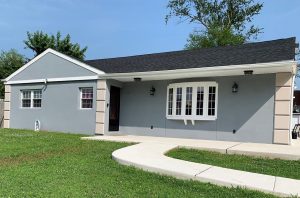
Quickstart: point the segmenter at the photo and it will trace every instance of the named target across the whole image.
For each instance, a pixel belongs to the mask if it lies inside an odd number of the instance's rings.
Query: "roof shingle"
[[[295,54],[295,37],[291,37],[291,38],[245,44],[234,46],[230,46],[207,48],[196,50],[187,50],[150,54],[133,56],[114,58],[90,60],[84,61],[89,65],[107,73],[122,73],[141,72],[154,71],[169,70],[182,69],[221,66],[232,65],[250,64],[272,62],[288,60],[294,60]]]

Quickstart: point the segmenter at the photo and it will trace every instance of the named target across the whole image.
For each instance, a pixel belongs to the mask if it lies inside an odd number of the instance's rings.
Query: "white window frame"
[[[95,96],[93,87],[81,87],[79,88],[80,92],[80,109],[83,110],[88,110],[93,109],[94,105],[95,105],[94,102],[94,94]],[[83,100],[82,96],[83,92],[81,91],[84,89],[91,89],[93,94],[93,96],[91,100],[92,100],[92,107],[90,108],[82,108],[82,98]]]
[[[178,120],[184,120],[185,122],[188,120],[194,121],[195,120],[216,120],[217,118],[218,102],[218,83],[213,81],[207,81],[203,82],[191,82],[177,83],[169,84],[167,88],[167,92],[166,113],[166,117],[167,119]],[[216,88],[215,99],[215,115],[210,116],[208,113],[209,87],[211,87],[212,86]],[[196,115],[197,99],[197,87],[204,87],[203,115]],[[192,114],[190,115],[185,115],[186,109],[186,91],[187,87],[192,87]],[[181,111],[181,115],[176,115],[176,102],[177,88],[182,88],[182,96]],[[172,115],[168,115],[169,99],[169,89],[173,87],[173,98],[172,111]]]
[[[26,109],[40,109],[42,108],[43,94],[43,93],[42,89],[23,89],[25,90],[21,90],[21,105],[20,103],[21,108]],[[41,107],[34,107],[33,104],[34,99],[40,99],[38,98],[34,98],[34,91],[41,91]],[[30,92],[30,107],[23,107],[23,92],[27,92],[25,91]]]

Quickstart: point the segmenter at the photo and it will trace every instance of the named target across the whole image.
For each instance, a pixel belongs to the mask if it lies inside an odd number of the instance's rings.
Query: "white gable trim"
[[[61,53],[50,48],[49,48],[42,53],[37,56],[20,68],[12,74],[5,79],[3,80],[7,82],[8,81],[15,76],[24,70],[32,64],[37,61],[44,56],[49,53],[51,53],[66,60],[84,68],[95,73],[96,74],[104,74],[104,72],[100,70],[94,68],[82,62]]]

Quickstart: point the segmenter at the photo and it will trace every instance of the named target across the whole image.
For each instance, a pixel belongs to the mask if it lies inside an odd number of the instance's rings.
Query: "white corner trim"
[[[84,68],[95,73],[96,74],[104,74],[104,72],[100,70],[94,68],[82,62],[61,53],[50,48],[49,48],[31,60],[16,71],[5,79],[2,81],[8,81],[15,76],[24,70],[32,64],[37,61],[44,56],[49,53],[51,53],[66,60]]]
[[[97,80],[98,78],[98,76],[82,76],[78,77],[71,77],[57,78],[39,79],[24,80],[10,81],[5,82],[4,84],[8,85],[15,84],[22,84],[39,83],[56,82],[73,81],[93,80]]]

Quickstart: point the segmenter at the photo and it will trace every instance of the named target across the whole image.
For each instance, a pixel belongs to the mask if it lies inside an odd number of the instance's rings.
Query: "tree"
[[[262,29],[253,25],[249,25],[253,20],[254,16],[259,14],[263,6],[261,3],[254,3],[254,0],[169,0],[167,7],[170,10],[166,17],[166,22],[168,22],[170,18],[174,16],[180,18],[180,22],[187,21],[190,23],[200,24],[203,29],[192,32],[189,37],[188,42],[185,47],[188,49],[193,49],[218,46],[242,44],[253,38],[256,39],[258,34],[261,33]]]
[[[28,48],[34,51],[36,56],[43,52],[44,51],[49,48],[51,48],[65,54],[81,60],[84,60],[87,47],[84,47],[82,50],[78,43],[73,44],[72,42],[71,44],[71,38],[69,34],[64,38],[61,38],[61,33],[57,32],[56,36],[52,35],[49,35],[41,31],[37,31],[33,33],[27,32],[27,38],[24,42],[26,46],[25,48]]]
[[[0,54],[0,79],[4,79],[10,75],[26,63],[26,58],[22,55],[18,53],[15,49],[12,49],[6,52],[2,51]],[[3,98],[4,94],[4,86],[2,82],[0,84],[0,97]]]

